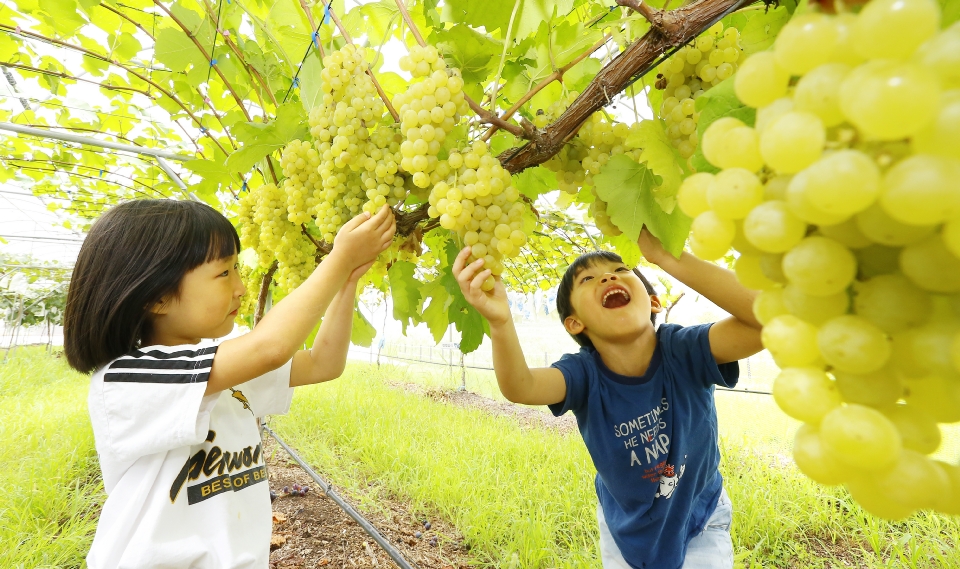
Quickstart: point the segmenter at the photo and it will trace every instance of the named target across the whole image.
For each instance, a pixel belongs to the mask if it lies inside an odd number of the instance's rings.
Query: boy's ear
[[[650,295],[651,312],[656,313],[661,313],[664,309],[660,300],[657,295]]]
[[[565,328],[568,333],[575,336],[581,333],[586,329],[583,323],[578,320],[575,316],[571,315],[566,318],[563,323]]]

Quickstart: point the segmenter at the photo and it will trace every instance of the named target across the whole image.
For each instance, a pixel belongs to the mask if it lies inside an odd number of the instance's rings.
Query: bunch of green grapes
[[[420,188],[427,188],[441,179],[440,175],[430,178],[439,163],[437,156],[444,141],[459,121],[461,116],[469,111],[463,92],[463,81],[457,69],[448,69],[434,46],[423,48],[415,46],[407,57],[401,60],[401,68],[414,73],[414,77],[422,77],[421,81],[411,82],[406,92],[397,95],[394,101],[401,119],[401,129],[404,139],[401,145],[401,168],[412,175],[413,183]]]
[[[278,264],[278,269],[274,278],[280,289],[287,293],[291,292],[310,276],[317,266],[316,258],[317,252],[316,246],[304,235],[302,226],[290,223],[286,226],[275,253]]]
[[[293,140],[282,149],[281,158],[281,166],[286,177],[283,183],[283,190],[287,199],[287,217],[291,223],[299,225],[310,220],[318,202],[322,191],[322,186],[319,173],[320,155],[309,141]]]
[[[695,100],[711,87],[730,77],[736,72],[743,53],[740,43],[739,31],[732,27],[724,29],[722,22],[718,22],[690,44],[682,48],[659,66],[656,87],[664,90],[660,116],[665,120],[668,138],[684,159],[692,156],[698,144],[697,127],[700,115],[695,108]]]
[[[238,223],[240,227],[239,234],[242,248],[249,248],[255,250],[259,250],[259,243],[260,227],[254,220],[259,201],[259,191],[249,190],[240,196],[238,203]]]
[[[325,241],[330,242],[345,222],[362,211],[375,209],[386,203],[395,203],[403,194],[396,190],[405,185],[400,171],[399,143],[395,128],[384,119],[385,108],[368,73],[365,48],[347,45],[323,58],[324,67],[321,73],[323,94],[320,104],[311,109],[309,118],[310,130],[319,159],[317,167],[318,183],[314,193],[315,208],[303,210],[306,215],[314,218]]]
[[[629,125],[611,120],[604,112],[600,111],[593,114],[583,125],[574,138],[563,147],[559,153],[543,164],[556,173],[559,189],[569,194],[577,194],[583,186],[590,188],[593,195],[593,200],[588,210],[588,214],[593,217],[597,226],[605,235],[612,236],[620,235],[621,231],[611,222],[607,211],[607,204],[598,196],[593,188],[593,178],[613,156],[624,154],[638,161],[643,149],[628,143],[629,135],[640,127],[639,123]],[[536,115],[534,125],[541,128],[561,115],[578,94],[574,92],[555,103],[546,112]]]
[[[801,471],[823,484],[844,484],[866,511],[896,520],[923,508],[960,515],[960,467],[929,458],[940,444],[939,423],[960,422],[960,184],[960,23],[940,31],[940,9],[936,0],[871,0],[856,16],[798,15],[783,28],[772,50],[748,57],[735,77],[735,92],[744,103],[758,108],[755,127],[728,117],[714,122],[703,134],[704,157],[722,170],[716,174],[698,173],[685,180],[678,195],[679,207],[694,219],[690,247],[698,256],[714,260],[733,246],[739,251],[735,272],[744,285],[761,290],[753,309],[763,326],[762,341],[782,370],[774,385],[774,398],[787,414],[806,423],[795,436],[794,457]]]
[[[518,190],[513,186],[510,174],[490,152],[485,142],[477,141],[472,146],[450,154],[447,160],[440,162],[445,166],[438,171],[448,171],[444,178],[434,185],[428,198],[430,206],[427,214],[438,219],[443,228],[456,232],[464,244],[472,247],[471,262],[482,257],[487,261],[485,267],[498,276],[504,272],[503,259],[516,256],[527,241],[527,236],[533,227],[525,227],[523,215],[525,210]],[[484,284],[484,290],[490,290],[494,283],[492,275]]]

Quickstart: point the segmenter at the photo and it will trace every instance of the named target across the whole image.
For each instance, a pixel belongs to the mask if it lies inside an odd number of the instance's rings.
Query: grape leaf
[[[482,96],[482,85],[498,63],[502,47],[502,42],[494,40],[464,25],[456,25],[449,29],[436,32],[437,46],[450,61],[453,65],[461,70],[465,92],[477,100]]]
[[[636,241],[642,228],[645,224],[652,234],[661,240],[665,249],[678,258],[690,229],[691,220],[676,207],[669,215],[658,204],[654,195],[655,179],[653,173],[645,166],[636,162],[624,155],[613,156],[594,178],[595,188],[600,198],[609,204],[607,210],[611,220],[629,239]]]
[[[358,346],[367,347],[372,346],[373,341],[377,334],[376,330],[360,311],[359,306],[355,306],[353,314],[351,337],[351,343]]]
[[[441,276],[425,286],[423,304],[429,300],[429,304],[425,310],[421,308],[422,320],[428,327],[436,343],[440,343],[450,324],[448,313],[450,306],[453,302],[453,298],[448,294]]]
[[[323,97],[321,73],[322,69],[322,64],[320,60],[319,55],[315,50],[311,50],[311,53],[307,56],[302,65],[298,75],[300,86],[300,97],[303,107],[308,114],[310,110],[321,102]]]
[[[604,242],[610,245],[623,259],[623,263],[629,267],[635,267],[639,265],[642,256],[636,241],[625,234],[612,237],[605,237]]]
[[[944,29],[960,19],[960,3],[956,0],[939,0],[942,12],[941,17],[941,27]]]
[[[520,193],[534,200],[541,194],[556,190],[558,187],[555,173],[543,166],[539,166],[532,168],[528,168],[513,177],[513,181],[514,185]]]
[[[574,0],[523,0],[517,22],[514,24],[516,29],[514,33],[516,38],[522,38],[537,30],[542,23],[550,21],[555,15],[564,16],[573,9]]]
[[[505,35],[515,0],[449,0],[444,2],[441,14],[441,19],[446,22],[455,23],[463,23],[475,27],[484,27],[489,33],[501,29],[501,35]]]
[[[158,33],[154,51],[155,58],[171,71],[186,71],[190,66],[199,67],[208,66],[208,62],[203,56],[189,37],[178,28],[162,28]]]
[[[239,123],[232,130],[238,141],[242,142],[243,146],[228,157],[225,165],[228,170],[236,172],[245,172],[252,168],[259,160],[293,140],[306,138],[309,134],[307,121],[303,108],[299,103],[292,101],[280,106],[277,111],[277,116],[275,120],[266,124],[254,122]]]
[[[421,283],[414,276],[416,265],[407,261],[397,261],[392,264],[388,270],[388,276],[393,304],[393,318],[401,323],[403,333],[406,334],[407,324],[415,324],[420,320],[417,310],[420,300],[420,289]]]
[[[460,350],[464,353],[469,353],[477,349],[482,342],[484,334],[489,335],[489,326],[476,309],[466,301],[452,272],[452,265],[459,251],[458,245],[451,239],[445,242],[443,246],[443,264],[440,278],[452,301],[449,306],[448,311],[449,322],[454,324],[457,330],[461,332]]]
[[[645,163],[648,169],[659,178],[659,184],[653,191],[655,199],[665,213],[671,213],[676,205],[676,196],[681,183],[684,171],[681,165],[682,160],[668,140],[661,121],[657,120],[646,120],[641,122],[636,130],[632,129],[626,143],[630,146],[644,148],[638,160]]]
[[[723,20],[724,26],[739,28],[741,38],[740,43],[745,55],[748,55],[765,50],[771,46],[780,30],[791,18],[793,11],[789,6],[785,5],[773,9],[758,10],[751,10],[729,16]]]

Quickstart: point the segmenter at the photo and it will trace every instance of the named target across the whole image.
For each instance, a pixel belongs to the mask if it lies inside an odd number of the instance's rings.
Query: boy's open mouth
[[[602,297],[601,304],[603,308],[618,308],[627,305],[630,301],[630,296],[626,289],[619,286],[614,286],[607,290]]]

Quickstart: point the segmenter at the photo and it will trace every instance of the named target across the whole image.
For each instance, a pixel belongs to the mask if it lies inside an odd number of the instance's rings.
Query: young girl
[[[246,335],[220,342],[201,340],[222,337],[230,332],[245,289],[237,272],[238,236],[228,220],[209,206],[187,201],[137,200],[114,207],[94,223],[80,252],[69,288],[64,327],[66,356],[72,368],[93,374],[88,403],[107,497],[87,561],[89,568],[267,568],[272,512],[257,417],[285,413],[290,407],[293,387],[335,379],[343,370],[349,341],[356,282],[390,244],[396,228],[393,214],[385,207],[375,215],[363,214],[349,221],[335,237],[333,250],[301,286],[281,301]],[[325,315],[312,350],[298,350],[321,317]]]

